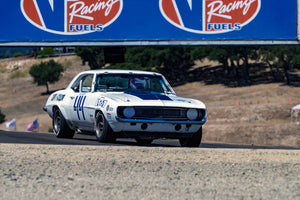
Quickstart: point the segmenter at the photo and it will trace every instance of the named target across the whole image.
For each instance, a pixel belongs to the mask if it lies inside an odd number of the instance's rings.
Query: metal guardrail
[[[74,53],[58,53],[58,54],[44,55],[43,56],[39,55],[38,54],[37,58],[44,58],[55,57],[68,56],[77,55]]]

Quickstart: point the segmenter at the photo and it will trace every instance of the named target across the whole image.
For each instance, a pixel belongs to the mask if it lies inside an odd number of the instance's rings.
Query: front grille
[[[169,108],[144,108],[136,107],[135,110],[135,118],[138,119],[148,119],[146,118],[153,119],[162,119],[166,120],[171,119],[169,120],[176,119],[186,119],[186,113],[187,111],[183,109]]]
[[[187,108],[183,108],[163,107],[134,107],[135,111],[135,114],[133,118],[131,119],[147,119],[147,120],[151,119],[170,120],[175,120],[186,121],[188,120],[187,115]],[[126,118],[123,113],[123,111],[125,107],[119,107],[118,110],[118,116],[122,118]],[[206,111],[197,110],[202,113]],[[200,118],[202,119],[196,119],[198,120],[202,120],[203,117]]]

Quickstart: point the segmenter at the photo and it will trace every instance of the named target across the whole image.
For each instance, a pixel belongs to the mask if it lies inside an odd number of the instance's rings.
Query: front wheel
[[[115,135],[113,131],[109,125],[107,121],[102,112],[98,112],[96,116],[96,120],[95,127],[96,137],[99,142],[114,142],[116,140]]]
[[[53,112],[53,131],[56,137],[61,138],[73,138],[75,131],[70,128],[67,123],[64,117],[61,112],[58,108],[55,108]]]
[[[191,138],[185,138],[179,139],[179,141],[182,147],[198,147],[200,145],[202,138],[202,126],[198,131],[193,134]]]

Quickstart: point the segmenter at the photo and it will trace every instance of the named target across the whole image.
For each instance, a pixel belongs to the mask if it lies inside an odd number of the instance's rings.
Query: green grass
[[[8,71],[5,69],[0,69],[0,73],[6,73]]]
[[[29,74],[28,70],[21,71],[19,70],[15,70],[17,71],[13,71],[10,75],[10,77],[9,75],[10,79],[13,79],[25,77]]]

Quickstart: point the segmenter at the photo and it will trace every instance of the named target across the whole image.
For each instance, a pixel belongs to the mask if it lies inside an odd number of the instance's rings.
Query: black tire
[[[96,120],[95,127],[96,137],[99,142],[115,142],[116,139],[115,134],[109,125],[107,121],[102,112],[98,112],[96,116]]]
[[[67,123],[64,117],[61,112],[58,108],[54,108],[53,113],[53,131],[56,137],[59,138],[73,138],[75,131],[70,128]]]
[[[137,139],[136,137],[135,141],[136,139],[137,144],[141,146],[145,146],[150,145],[153,141],[153,139]]]
[[[179,141],[182,147],[199,147],[200,144],[202,139],[202,127],[196,132],[195,132],[191,138],[185,138],[179,139]]]

